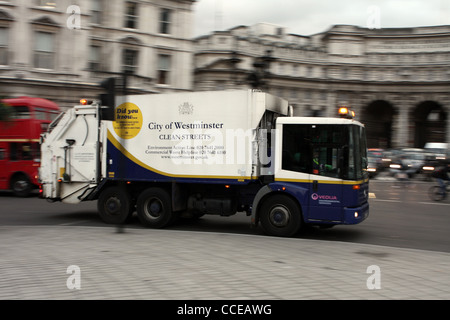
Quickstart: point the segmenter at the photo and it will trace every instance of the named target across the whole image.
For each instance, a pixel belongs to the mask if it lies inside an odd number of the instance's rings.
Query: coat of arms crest
[[[186,102],[182,104],[178,107],[179,109],[179,114],[193,114],[194,108],[194,106],[188,102]]]

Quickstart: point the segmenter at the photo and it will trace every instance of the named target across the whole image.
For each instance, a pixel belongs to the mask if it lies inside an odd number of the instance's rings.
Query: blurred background
[[[414,0],[409,7],[391,5],[393,1],[383,0],[375,7],[368,1],[343,1],[339,7],[331,3],[314,12],[314,7],[301,1],[285,1],[275,7],[272,1],[250,1],[245,5],[236,1],[180,0],[136,1],[128,0],[12,0],[0,2],[0,96],[5,99],[27,96],[47,99],[57,105],[49,107],[46,102],[21,101],[13,112],[4,106],[0,107],[0,118],[21,120],[14,129],[0,121],[1,130],[0,162],[10,156],[24,160],[39,159],[38,141],[40,130],[45,130],[58,112],[77,104],[81,98],[97,99],[103,90],[99,85],[105,78],[116,77],[117,93],[133,94],[254,88],[263,90],[289,100],[296,116],[336,116],[338,106],[349,105],[367,128],[371,177],[393,176],[400,162],[404,162],[409,175],[428,179],[431,169],[449,157],[450,123],[448,115],[450,111],[450,41],[449,8],[445,1],[429,1],[432,7],[422,7]],[[22,129],[32,127],[26,119],[40,119],[33,132]],[[417,25],[407,24],[405,17],[417,20]],[[427,14],[437,14],[426,21]]]

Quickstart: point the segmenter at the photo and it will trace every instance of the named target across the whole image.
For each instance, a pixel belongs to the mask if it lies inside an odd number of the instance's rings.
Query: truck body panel
[[[128,96],[126,102],[120,97],[116,111],[116,121],[107,123],[108,149],[112,159],[116,159],[117,152],[125,155],[126,159],[121,159],[122,162],[111,160],[108,172],[108,178],[119,179],[184,179],[188,181],[209,179],[242,181],[254,179],[257,175],[254,165],[257,165],[254,145],[259,124],[266,111],[270,110],[282,114],[287,114],[287,102],[264,93],[247,91],[231,91],[227,92],[211,92],[181,93],[146,96]],[[147,170],[139,170],[137,166]]]

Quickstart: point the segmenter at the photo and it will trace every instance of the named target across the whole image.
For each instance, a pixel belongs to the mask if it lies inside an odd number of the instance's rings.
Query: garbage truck
[[[117,96],[112,120],[103,118],[105,107],[95,101],[74,106],[55,120],[41,137],[41,165],[39,173],[41,197],[50,201],[73,203],[96,200],[99,214],[103,222],[120,225],[127,222],[135,211],[141,223],[149,227],[162,228],[171,224],[179,216],[197,218],[207,214],[229,216],[239,213],[248,214],[251,226],[260,226],[267,235],[291,237],[306,225],[330,226],[357,224],[366,219],[369,213],[366,140],[364,125],[348,116],[332,118],[316,117],[293,117],[291,108],[286,100],[254,89]]]

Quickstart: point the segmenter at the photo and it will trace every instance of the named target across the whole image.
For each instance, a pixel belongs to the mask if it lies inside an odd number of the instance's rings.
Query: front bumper
[[[344,220],[342,224],[357,224],[365,220],[369,215],[369,203],[367,202],[361,206],[352,208],[344,208]]]

